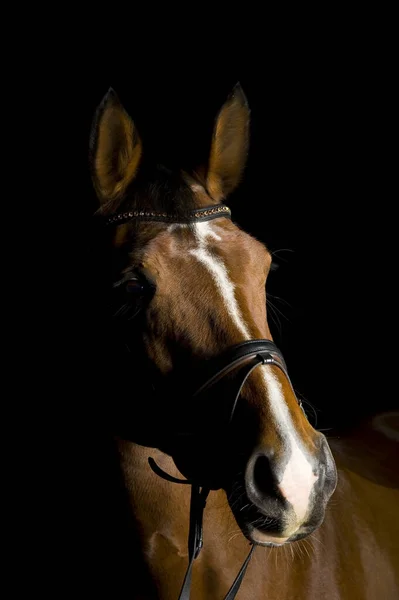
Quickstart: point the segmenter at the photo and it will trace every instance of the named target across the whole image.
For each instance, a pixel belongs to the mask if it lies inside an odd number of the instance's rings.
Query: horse
[[[248,153],[250,112],[246,96],[238,83],[216,115],[207,164],[179,170],[152,162],[134,122],[112,88],[96,109],[90,137],[90,171],[99,206],[95,215],[97,298],[112,338],[101,360],[113,374],[111,426],[113,430],[134,528],[132,539],[138,561],[132,565],[131,598],[171,600],[240,599],[313,599],[398,598],[399,592],[397,552],[398,526],[398,480],[393,458],[398,439],[397,432],[388,439],[377,425],[365,424],[359,433],[333,441],[311,425],[296,395],[282,353],[274,343],[267,319],[266,282],[273,258],[265,245],[236,225],[226,201],[241,181]],[[374,450],[366,444],[372,434]]]

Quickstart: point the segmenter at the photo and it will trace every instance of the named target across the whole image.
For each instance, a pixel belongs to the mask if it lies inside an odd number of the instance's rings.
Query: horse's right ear
[[[219,202],[228,196],[239,184],[246,163],[249,141],[249,130],[250,112],[246,97],[240,85],[238,83],[222,107],[216,120],[213,136],[206,180],[207,191],[213,199]]]
[[[90,137],[90,165],[94,187],[101,203],[121,199],[128,186],[136,176],[138,169],[142,152],[142,143],[132,120],[126,112],[114,91],[110,89],[104,97],[95,114]]]

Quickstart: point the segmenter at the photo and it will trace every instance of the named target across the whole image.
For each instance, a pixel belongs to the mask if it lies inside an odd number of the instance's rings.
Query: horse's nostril
[[[262,494],[268,495],[272,492],[276,485],[276,481],[271,468],[269,459],[264,455],[259,455],[256,460],[253,473],[254,485],[258,492]]]

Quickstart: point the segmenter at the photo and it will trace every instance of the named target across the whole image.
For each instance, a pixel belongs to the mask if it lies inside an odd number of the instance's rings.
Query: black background
[[[35,412],[40,410],[45,450],[42,466],[49,491],[40,503],[53,534],[46,561],[52,592],[70,587],[92,594],[108,589],[128,590],[131,583],[129,543],[112,448],[106,432],[106,405],[111,399],[103,396],[101,380],[106,369],[105,359],[98,355],[98,333],[87,294],[88,268],[87,252],[91,217],[97,207],[88,172],[88,147],[91,122],[95,109],[110,86],[114,88],[137,125],[145,143],[166,163],[206,157],[215,116],[235,83],[240,80],[251,109],[251,147],[244,179],[229,201],[235,222],[267,244],[280,268],[270,275],[267,288],[280,312],[280,327],[269,318],[275,340],[285,355],[295,388],[315,408],[318,426],[335,434],[378,410],[398,407],[392,346],[396,324],[396,248],[394,134],[394,70],[389,37],[368,26],[364,31],[355,19],[346,27],[294,24],[275,32],[271,23],[261,32],[246,28],[245,35],[224,31],[227,39],[215,46],[219,31],[214,27],[195,34],[187,30],[184,41],[176,34],[157,41],[157,32],[137,40],[137,22],[131,33],[131,51],[119,48],[105,38],[85,53],[71,53],[71,41],[57,57],[56,75],[47,58],[44,87],[24,97],[25,112],[38,131],[49,130],[31,186],[37,196],[38,190],[47,191],[50,203],[44,209],[41,253],[35,255],[36,276],[42,291],[34,320],[35,333],[23,351],[31,377],[17,382],[17,389],[35,384]],[[27,410],[32,411],[31,386],[25,395]],[[37,118],[32,102],[41,105],[43,117]],[[258,43],[253,47],[247,40],[252,34]],[[35,210],[42,206],[36,197]],[[42,568],[35,573],[42,580]]]

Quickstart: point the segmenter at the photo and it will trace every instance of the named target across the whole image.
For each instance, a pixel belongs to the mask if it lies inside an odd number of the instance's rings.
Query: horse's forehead
[[[194,250],[215,253],[225,263],[234,262],[238,255],[243,259],[267,257],[268,253],[265,247],[259,242],[241,230],[228,220],[224,222],[203,222],[190,225],[178,224],[172,224],[149,241],[143,250],[143,260],[148,263],[167,264],[173,267],[174,261],[180,256],[186,263],[193,262]]]

